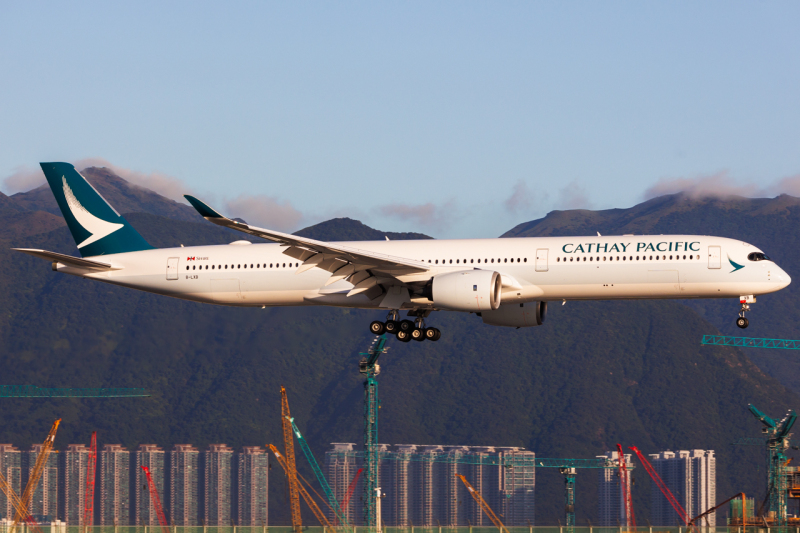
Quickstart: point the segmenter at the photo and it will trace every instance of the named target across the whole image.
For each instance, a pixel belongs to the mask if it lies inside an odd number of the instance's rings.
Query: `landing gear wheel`
[[[386,331],[386,327],[384,323],[379,321],[373,321],[370,325],[370,330],[372,334],[377,335],[382,335]]]
[[[743,329],[747,328],[749,324],[749,320],[747,318],[743,317],[739,317],[736,322],[737,326],[742,329]]]
[[[437,328],[432,327],[424,329],[424,335],[426,339],[433,341],[438,341],[441,336],[441,332]]]
[[[410,334],[411,332],[414,328],[414,324],[412,321],[408,320],[402,320],[399,324],[399,329],[406,332]]]
[[[409,342],[411,339],[411,335],[408,331],[398,330],[396,334],[396,339],[402,342]]]
[[[411,331],[411,337],[413,340],[421,342],[425,340],[426,336],[425,335],[425,330],[417,328],[416,328]]]
[[[385,327],[385,332],[392,334],[394,334],[398,332],[399,328],[399,323],[393,320],[387,320],[384,327]]]

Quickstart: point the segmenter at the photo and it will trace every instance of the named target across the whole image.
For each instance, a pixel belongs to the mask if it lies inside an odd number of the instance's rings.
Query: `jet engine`
[[[546,316],[547,304],[544,300],[539,302],[522,303],[518,304],[514,303],[502,305],[497,310],[482,311],[481,316],[484,323],[497,326],[518,327],[530,327],[542,325]]]
[[[433,301],[436,307],[452,310],[474,312],[483,312],[500,308],[502,289],[502,282],[501,277],[497,272],[485,270],[470,270],[441,274],[433,277],[426,289],[426,296]]]

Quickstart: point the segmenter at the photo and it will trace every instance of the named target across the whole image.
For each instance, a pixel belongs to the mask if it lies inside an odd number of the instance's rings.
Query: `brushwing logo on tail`
[[[73,193],[64,176],[62,176],[63,190],[66,200],[72,214],[78,222],[91,236],[77,245],[79,249],[93,243],[124,227],[123,224],[112,223],[101,219],[95,216],[82,206]]]

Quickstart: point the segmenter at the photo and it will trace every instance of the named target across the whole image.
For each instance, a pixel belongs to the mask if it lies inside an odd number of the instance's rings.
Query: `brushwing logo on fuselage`
[[[124,227],[124,224],[113,223],[103,220],[95,216],[86,209],[77,199],[68,185],[64,176],[62,176],[63,190],[66,200],[72,214],[77,221],[91,236],[77,245],[79,249],[93,243]]]
[[[729,255],[727,256],[729,261],[734,268],[730,273],[732,273],[744,268],[744,265],[740,265],[732,260],[731,259]]]

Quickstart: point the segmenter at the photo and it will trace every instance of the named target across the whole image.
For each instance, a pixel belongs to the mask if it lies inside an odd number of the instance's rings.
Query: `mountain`
[[[287,386],[293,415],[319,460],[331,442],[362,442],[362,380],[356,365],[371,339],[366,326],[383,312],[333,308],[287,308],[247,309],[197,304],[53,273],[46,262],[8,249],[18,245],[75,254],[75,245],[65,225],[44,232],[22,235],[0,231],[0,352],[4,383],[59,387],[146,387],[154,396],[146,399],[4,399],[0,441],[26,447],[42,440],[54,418],[64,418],[55,445],[60,449],[73,442],[88,442],[90,432],[97,429],[100,443],[121,443],[131,449],[141,443],[205,445],[222,441],[234,447],[281,442],[279,386]],[[543,457],[592,457],[614,448],[617,442],[639,446],[646,454],[668,449],[716,449],[719,500],[739,491],[764,497],[763,449],[729,446],[739,436],[759,436],[760,424],[745,410],[750,401],[775,417],[798,405],[799,396],[750,361],[751,351],[699,345],[699,336],[719,329],[693,308],[677,301],[573,302],[553,306],[544,326],[519,330],[489,327],[470,314],[434,313],[427,321],[444,332],[439,342],[401,344],[389,339],[390,351],[380,359],[381,442],[398,443],[525,446]],[[243,236],[207,223],[178,220],[140,211],[125,216],[155,246],[230,242]],[[563,519],[563,480],[556,470],[537,469],[537,524],[554,524]],[[577,483],[577,509],[579,524],[597,517],[597,473],[581,470]],[[271,469],[270,518],[273,524],[289,523],[282,480],[278,467]],[[644,523],[650,504],[649,481],[639,467],[634,488],[636,513]],[[320,239],[364,230],[351,222],[331,222],[318,233],[307,227],[306,236]],[[722,227],[735,234],[741,213],[733,208]],[[25,206],[0,207],[2,217],[36,212]],[[773,303],[764,297],[752,315],[758,316]],[[770,219],[753,218],[759,224],[779,223],[780,211]],[[681,214],[691,218],[707,205],[702,203]],[[307,478],[312,474],[300,457],[298,466]]]
[[[673,194],[652,199],[628,209],[554,211],[543,218],[520,224],[502,236],[517,237],[560,235],[594,235],[598,232],[605,235],[640,234],[688,234],[711,235],[739,239],[759,247],[793,278],[793,283],[783,291],[759,297],[749,314],[750,327],[744,332],[734,325],[739,305],[734,299],[683,301],[727,335],[745,335],[750,337],[800,339],[800,267],[800,199],[785,194],[771,199],[753,199],[733,196],[724,198],[693,198],[684,194]],[[780,350],[750,349],[747,354],[759,367],[796,392],[800,392],[800,358]]]
[[[376,230],[356,220],[344,217],[332,219],[300,230],[293,234],[324,241],[348,241],[371,240],[383,240],[387,237],[391,240],[401,240],[428,239],[433,238],[423,234],[410,232],[401,233]]]
[[[198,222],[203,220],[191,206],[179,203],[164,197],[146,188],[137,186],[128,182],[106,167],[89,167],[81,170],[81,174],[88,179],[98,192],[120,213],[140,212],[154,214],[178,220],[193,222]],[[31,211],[40,210],[61,217],[60,211],[48,184],[46,183],[30,191],[18,193],[11,196],[17,205]]]

